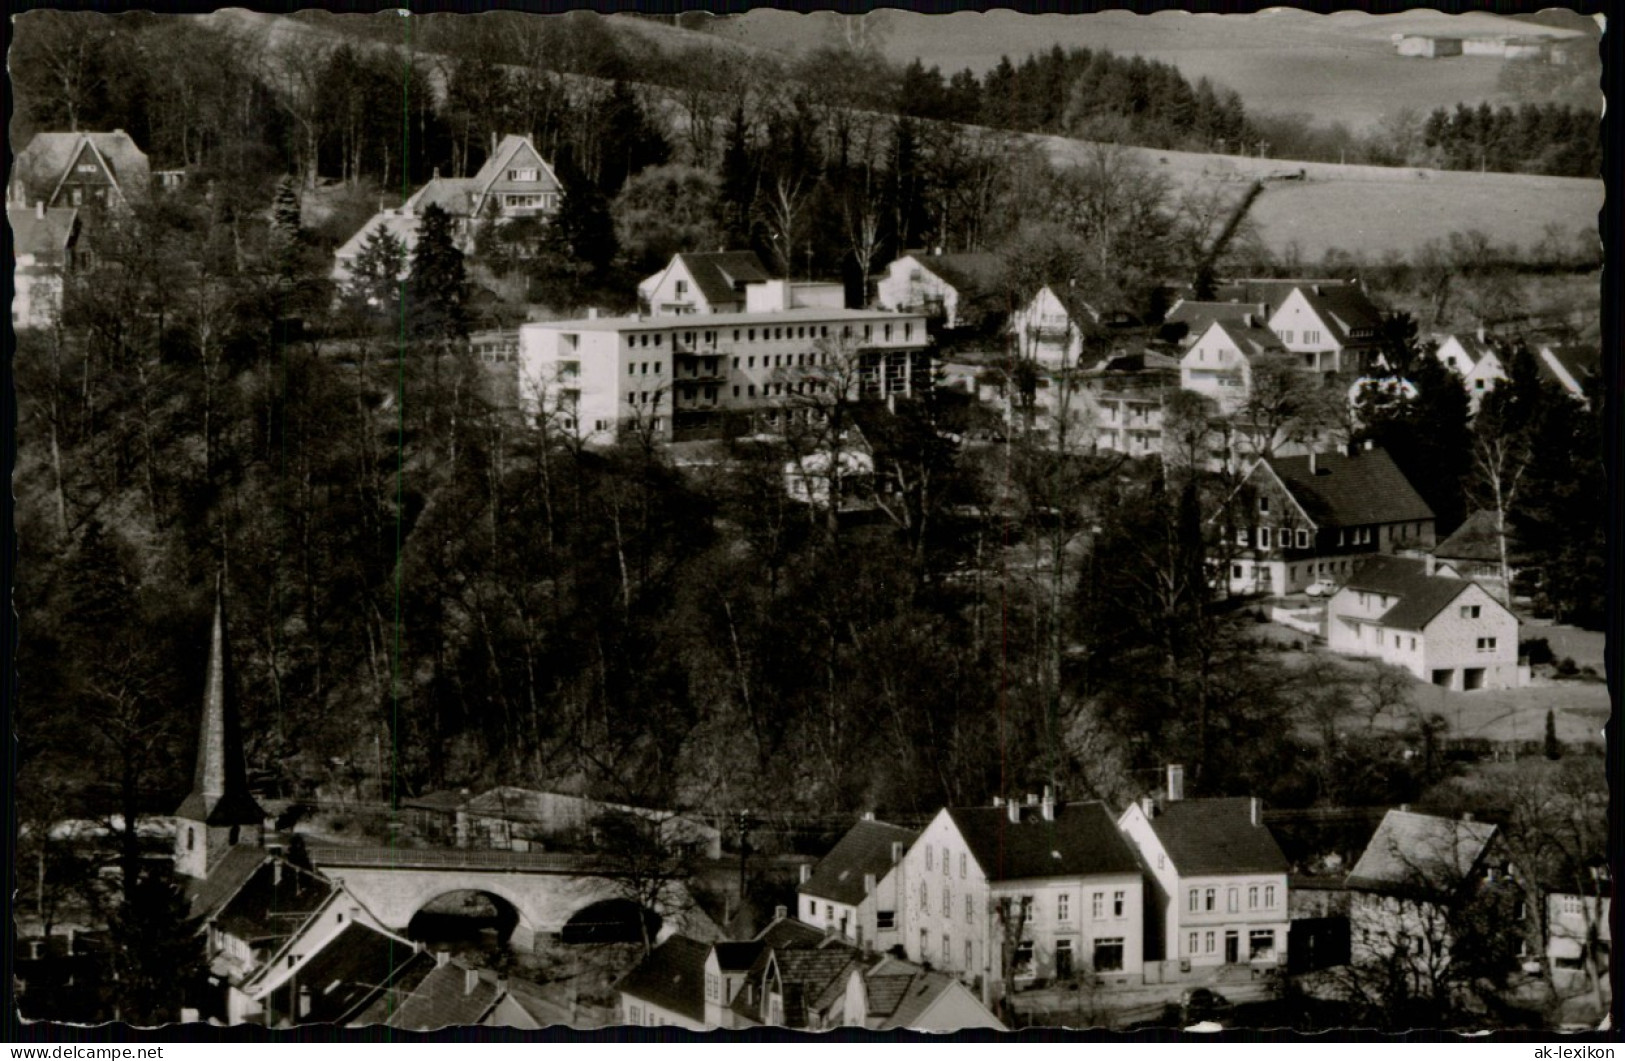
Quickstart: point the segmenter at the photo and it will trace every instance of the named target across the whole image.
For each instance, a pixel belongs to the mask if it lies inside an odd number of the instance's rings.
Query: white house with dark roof
[[[1363,557],[1409,549],[1428,549],[1434,545],[1434,513],[1383,449],[1369,448],[1342,452],[1273,457],[1256,463],[1222,515],[1229,592],[1281,594],[1298,591],[1320,578],[1347,579]]]
[[[523,218],[541,219],[558,212],[564,189],[551,167],[526,137],[510,135],[498,142],[480,170],[471,178],[444,178],[437,174],[398,208],[381,210],[336,251],[332,278],[341,284],[346,282],[370,235],[381,228],[400,242],[406,251],[403,271],[408,268],[424,210],[436,204],[449,215],[456,238],[465,251],[470,247],[479,224],[486,221],[499,224]]]
[[[1388,811],[1348,877],[1351,957],[1356,964],[1407,957],[1424,976],[1446,958],[1453,939],[1451,910],[1482,895],[1486,890],[1507,889],[1509,913],[1522,895],[1515,868],[1508,862],[1495,824],[1421,814],[1402,809]],[[1525,934],[1528,926],[1509,924],[1507,930]]]
[[[638,283],[639,302],[653,315],[702,314],[741,312],[746,309],[746,285],[766,282],[771,276],[754,251],[720,251],[709,253],[680,253],[675,255],[665,268]],[[836,305],[844,305],[844,294],[839,285],[816,285],[835,287],[840,298]]]
[[[712,945],[675,934],[653,949],[640,964],[619,979],[615,985],[620,1001],[620,1022],[626,1025],[646,1027],[673,1026],[695,1031],[708,1030],[705,993],[706,967]]]
[[[1257,358],[1271,354],[1284,354],[1287,348],[1258,318],[1244,313],[1240,320],[1214,319],[1187,348],[1180,362],[1180,384],[1182,388],[1208,397],[1215,402],[1221,415],[1236,413],[1246,402],[1251,392],[1252,362]]]
[[[901,882],[906,896],[899,910],[901,939],[907,958],[979,986],[985,1000],[1002,980],[1005,954],[1008,949],[1017,979],[1040,977],[1064,980],[1089,974],[1104,983],[1127,983],[1140,978],[1145,887],[1137,857],[1103,803],[1056,803],[1048,794],[1025,801],[1000,801],[992,807],[944,808],[922,832],[905,857]]]
[[[928,253],[918,251],[905,254],[888,265],[876,288],[876,305],[883,309],[923,314],[940,321],[943,327],[951,330],[976,326],[999,314],[998,295],[1005,268],[1003,259],[992,253]]]
[[[1437,344],[1435,351],[1436,358],[1461,379],[1468,394],[1471,410],[1475,412],[1485,396],[1507,378],[1506,367],[1487,338],[1481,326],[1476,332],[1447,334],[1435,337]]]
[[[1248,964],[1255,967],[1282,965],[1286,959],[1289,923],[1287,880],[1289,864],[1261,817],[1261,801],[1254,798],[1156,800],[1149,798],[1131,806],[1118,818],[1118,825],[1134,844],[1153,883],[1146,926],[1148,954],[1184,970],[1199,966]]]
[[[900,941],[896,912],[904,898],[898,867],[918,831],[870,819],[859,820],[815,867],[804,867],[804,878],[798,887],[797,919],[814,928],[832,929],[861,948],[884,951]]]
[[[1190,299],[1179,299],[1166,313],[1159,331],[1164,339],[1175,344],[1182,350],[1190,348],[1216,320],[1242,324],[1249,318],[1257,322],[1267,322],[1268,312],[1267,306],[1233,301],[1209,301]]]
[[[1305,369],[1321,373],[1365,373],[1376,364],[1380,350],[1382,314],[1357,281],[1328,279],[1250,279],[1225,282],[1216,293],[1219,299],[1260,306],[1268,324],[1286,350],[1297,356]]]
[[[1047,368],[1089,368],[1094,363],[1084,364],[1086,351],[1109,352],[1113,329],[1125,328],[1139,323],[1129,314],[1110,310],[1090,300],[1074,286],[1045,285],[1011,315],[1008,331],[1014,338],[1017,355]]]
[[[1341,654],[1370,657],[1405,668],[1421,680],[1456,691],[1515,688],[1527,683],[1518,662],[1518,619],[1483,587],[1437,565],[1432,557],[1422,559],[1394,556],[1368,558],[1330,599],[1327,606],[1327,647]]]

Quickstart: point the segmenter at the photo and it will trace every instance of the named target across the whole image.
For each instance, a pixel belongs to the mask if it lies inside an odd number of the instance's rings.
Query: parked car
[[[1221,994],[1208,988],[1200,987],[1185,992],[1181,998],[1182,1023],[1186,1025],[1211,1021],[1221,1021],[1232,1013],[1234,1008],[1233,1004]]]
[[[1321,577],[1309,585],[1305,590],[1306,595],[1313,597],[1331,597],[1339,587],[1331,578]]]

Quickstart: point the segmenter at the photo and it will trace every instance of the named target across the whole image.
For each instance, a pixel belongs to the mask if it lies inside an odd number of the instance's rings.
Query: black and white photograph
[[[1190,1041],[1235,1030],[1581,1034],[1611,1031],[1609,802],[1610,440],[1619,337],[1604,342],[1604,16],[1579,2],[1399,11],[837,13],[753,7],[657,13],[34,8],[9,15],[12,466],[12,1038],[103,1026],[388,1034],[462,1029],[774,1037],[1065,1030]]]

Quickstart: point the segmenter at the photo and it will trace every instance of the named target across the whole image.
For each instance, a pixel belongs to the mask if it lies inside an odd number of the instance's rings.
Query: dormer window
[[[533,168],[521,168],[508,170],[508,180],[518,182],[534,182],[538,180],[539,173],[537,169]]]

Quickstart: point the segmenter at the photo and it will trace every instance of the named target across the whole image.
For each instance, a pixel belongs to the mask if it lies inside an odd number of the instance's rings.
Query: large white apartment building
[[[797,284],[773,280],[746,286],[746,311],[695,316],[639,316],[528,323],[519,330],[520,406],[590,443],[608,443],[628,431],[643,431],[660,440],[712,437],[736,430],[774,429],[818,416],[822,406],[841,393],[851,399],[915,395],[931,386],[925,314],[846,309],[819,299],[798,298]]]

